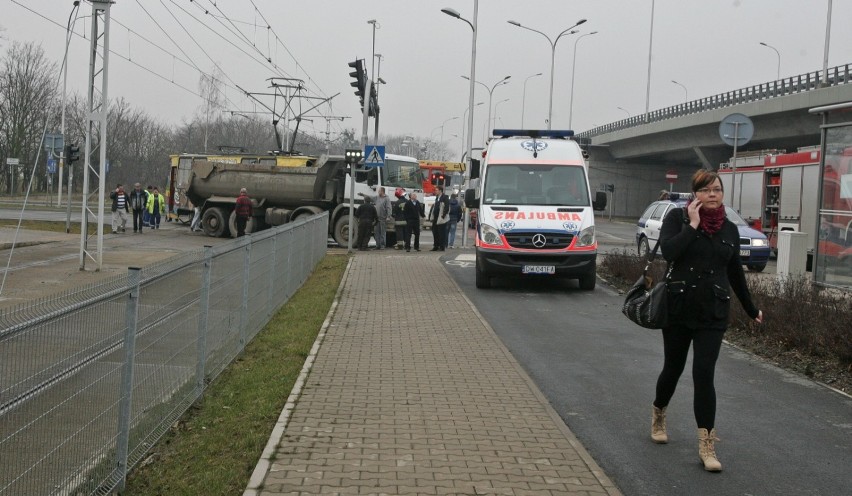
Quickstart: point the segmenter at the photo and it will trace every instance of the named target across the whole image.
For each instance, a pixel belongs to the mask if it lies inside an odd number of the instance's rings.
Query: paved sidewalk
[[[403,253],[387,250],[360,253],[351,260],[332,310],[244,494],[248,496],[295,494],[538,494],[620,494],[549,405],[546,400],[445,271],[435,253]]]

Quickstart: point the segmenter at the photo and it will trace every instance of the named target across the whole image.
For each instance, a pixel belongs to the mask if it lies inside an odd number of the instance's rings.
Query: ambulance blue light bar
[[[574,134],[574,130],[531,130],[509,129],[494,129],[492,135],[499,138],[518,137],[545,138],[571,138]]]

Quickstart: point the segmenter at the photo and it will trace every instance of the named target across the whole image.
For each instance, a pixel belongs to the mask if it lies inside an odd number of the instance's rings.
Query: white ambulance
[[[476,239],[476,287],[489,288],[494,276],[533,278],[550,277],[578,279],[581,290],[593,290],[596,283],[596,265],[597,245],[591,192],[588,180],[588,168],[583,151],[573,137],[573,131],[539,130],[496,130],[487,148],[480,170],[471,170],[471,179],[479,178],[475,188],[465,191],[466,207],[479,209]],[[604,209],[606,201],[605,192],[596,195],[596,209]]]

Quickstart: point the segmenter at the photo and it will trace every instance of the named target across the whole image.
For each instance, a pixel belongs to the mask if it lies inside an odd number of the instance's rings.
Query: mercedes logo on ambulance
[[[537,140],[525,140],[521,142],[522,149],[523,148],[530,151],[538,152],[544,150],[549,146],[546,142]]]
[[[532,241],[533,245],[537,248],[541,248],[545,246],[547,241],[545,236],[543,234],[539,233],[533,236]]]

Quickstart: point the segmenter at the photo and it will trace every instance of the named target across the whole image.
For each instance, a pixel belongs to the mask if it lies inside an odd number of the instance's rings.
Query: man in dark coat
[[[422,218],[425,218],[425,208],[423,204],[418,201],[416,193],[410,193],[409,198],[403,206],[406,223],[405,235],[404,236],[406,253],[411,251],[411,235],[414,234],[414,247],[415,251],[420,251],[419,243],[420,233],[420,223]]]
[[[430,213],[430,217],[433,235],[433,247],[431,251],[441,251],[445,250],[447,233],[446,228],[446,224],[449,219],[448,215],[449,211],[449,198],[444,192],[443,186],[437,186],[437,197]]]
[[[356,209],[354,216],[358,219],[358,227],[357,246],[360,251],[364,251],[368,249],[369,240],[372,236],[373,227],[378,219],[378,213],[369,196],[362,196],[365,202]]]

